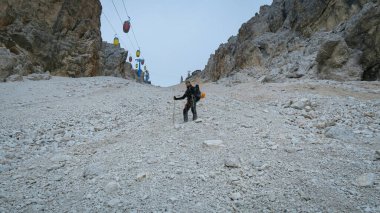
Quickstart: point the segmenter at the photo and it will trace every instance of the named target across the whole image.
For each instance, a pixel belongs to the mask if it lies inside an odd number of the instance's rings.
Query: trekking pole
[[[175,101],[173,98],[173,126],[175,126]]]

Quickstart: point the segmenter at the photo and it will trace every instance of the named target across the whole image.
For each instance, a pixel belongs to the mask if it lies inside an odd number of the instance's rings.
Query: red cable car
[[[141,63],[143,66],[145,62],[144,58],[142,61],[141,59]]]
[[[128,33],[130,29],[131,25],[130,21],[128,20],[129,21],[125,21],[123,25],[123,31],[126,33]]]

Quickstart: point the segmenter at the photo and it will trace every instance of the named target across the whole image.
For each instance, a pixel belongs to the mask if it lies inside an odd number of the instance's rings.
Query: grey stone
[[[1,47],[0,48],[0,82],[4,82],[9,75],[13,74],[13,70],[17,63],[17,60],[11,53],[7,48]]]
[[[253,128],[253,125],[246,124],[242,124],[241,127],[246,128]]]
[[[299,100],[298,100],[292,103],[290,107],[298,110],[302,110],[303,109],[307,106],[309,106],[310,108],[311,104],[310,100],[304,98]]]
[[[314,126],[319,129],[324,129],[328,127],[336,125],[336,122],[333,120],[329,120],[327,121],[323,121],[319,122]]]
[[[263,84],[264,83],[268,82],[269,80],[269,78],[268,77],[264,75],[265,76],[260,77],[258,80],[258,82]]]
[[[241,167],[240,160],[236,158],[228,158],[226,159],[225,159],[224,163],[225,167],[234,168],[239,168]]]
[[[94,126],[94,131],[97,132],[101,131],[107,128],[104,126],[96,126],[95,128]]]
[[[199,117],[196,121],[195,119],[195,123],[202,123],[204,121],[201,119]]]
[[[331,138],[340,140],[345,141],[353,141],[355,137],[352,131],[347,130],[347,129],[342,126],[332,126],[326,130],[325,135],[327,138]]]
[[[316,61],[318,64],[318,74],[320,78],[324,79],[343,80],[347,79],[354,80],[360,80],[360,76],[362,73],[361,69],[354,70],[352,69],[357,63],[352,64],[346,68],[345,66],[349,61],[352,56],[354,61],[355,55],[352,55],[350,49],[347,44],[342,37],[331,34],[333,35],[327,36],[326,41],[322,44],[317,56]],[[350,70],[350,73],[346,72]]]
[[[207,140],[203,142],[203,146],[205,147],[216,148],[225,147],[225,145],[224,145],[222,140]]]
[[[51,77],[50,73],[38,74],[39,73],[35,73],[31,74],[25,77],[29,80],[35,81],[44,80],[50,80],[51,78]]]
[[[179,200],[178,199],[178,198],[173,196],[172,195],[169,199],[169,201],[173,203]]]
[[[251,162],[252,166],[256,168],[258,168],[264,165],[265,164],[261,161],[256,159],[253,159]]]
[[[86,179],[92,179],[97,176],[100,175],[101,171],[100,167],[97,165],[94,164],[87,166],[84,170],[82,174],[82,177]]]
[[[293,147],[288,147],[284,148],[284,151],[288,153],[293,153],[297,152],[297,148]]]
[[[55,176],[52,178],[54,181],[62,181],[63,180],[63,176],[59,175]]]
[[[312,110],[311,106],[305,106],[305,108],[304,108],[306,112],[310,112]]]
[[[268,164],[264,164],[256,169],[259,171],[262,171],[270,167],[269,166]]]
[[[374,155],[375,160],[380,160],[380,150],[376,150],[375,153],[375,157]]]
[[[375,180],[375,174],[373,173],[366,173],[364,174],[359,176],[356,180],[356,184],[361,187],[369,187],[373,185]]]
[[[101,67],[100,71],[102,72],[101,75],[109,76],[120,77],[128,79],[137,79],[138,77],[131,64],[126,62],[128,55],[128,51],[124,50],[123,48],[117,47],[116,47],[112,44],[110,44],[106,42],[102,42],[100,56],[101,58],[100,63]]]
[[[121,201],[119,199],[115,198],[112,199],[107,202],[108,207],[109,206],[110,207],[114,207],[118,205]]]
[[[15,74],[13,75],[12,75],[6,78],[6,82],[10,82],[23,81],[23,77],[21,75]]]
[[[105,192],[109,194],[117,192],[120,187],[120,186],[117,182],[113,181],[109,182],[104,188]]]
[[[277,144],[272,146],[269,148],[272,150],[277,150],[278,149],[278,145]]]
[[[240,192],[236,192],[232,193],[229,195],[230,199],[236,201],[236,200],[240,200],[242,196],[241,196]]]
[[[148,177],[148,174],[143,172],[144,173],[139,173],[136,177],[136,181],[142,181]]]
[[[183,127],[183,126],[179,124],[175,124],[174,127],[176,130],[182,129]]]

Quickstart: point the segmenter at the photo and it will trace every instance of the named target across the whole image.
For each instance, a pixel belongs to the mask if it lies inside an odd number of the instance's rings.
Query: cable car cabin
[[[136,57],[140,57],[140,52],[141,54],[140,50],[137,50],[136,53]]]
[[[132,62],[133,59],[132,56],[129,56],[129,62]]]
[[[145,62],[144,58],[142,61],[141,59],[141,63],[143,66]]]
[[[125,21],[123,25],[123,32],[128,33],[130,29],[131,25],[130,21]]]
[[[138,64],[135,65],[136,69],[138,69]]]
[[[113,41],[113,43],[115,47],[119,47],[120,44],[119,41],[118,37],[115,37]]]

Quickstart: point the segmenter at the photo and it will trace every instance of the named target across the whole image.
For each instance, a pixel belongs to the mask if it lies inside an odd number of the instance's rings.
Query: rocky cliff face
[[[341,80],[380,80],[380,10],[379,1],[373,0],[312,0],[308,1],[290,0],[274,0],[271,6],[262,6],[259,13],[240,28],[238,35],[230,38],[227,43],[221,45],[210,58],[202,74],[204,78],[214,81],[236,72],[245,71],[254,76],[266,75],[271,81],[280,81],[286,78],[298,78],[302,77]]]
[[[52,74],[65,76],[78,77],[105,75],[117,76],[127,78],[132,78],[133,74],[131,65],[125,64],[126,54],[122,49],[105,44],[101,42],[100,23],[101,5],[99,0],[80,0],[76,1],[64,0],[49,1],[45,0],[32,1],[28,0],[4,0],[0,6],[0,81],[13,74],[26,75],[32,73],[40,73],[48,71]]]
[[[137,75],[135,70],[133,69],[131,64],[127,62],[126,62],[128,54],[128,52],[121,48],[117,47],[116,47],[112,44],[111,44],[104,42],[102,44],[102,48],[99,54],[101,59],[100,64],[101,75],[108,76],[120,77],[128,79],[137,79]]]
[[[101,7],[99,0],[80,0],[76,1],[64,0],[56,0],[52,1],[44,0],[35,1],[25,0],[3,0],[0,7],[0,81],[12,74],[18,74],[25,75],[31,73],[49,71],[53,74],[68,76],[94,76],[99,74],[99,51],[101,47],[100,19]]]

